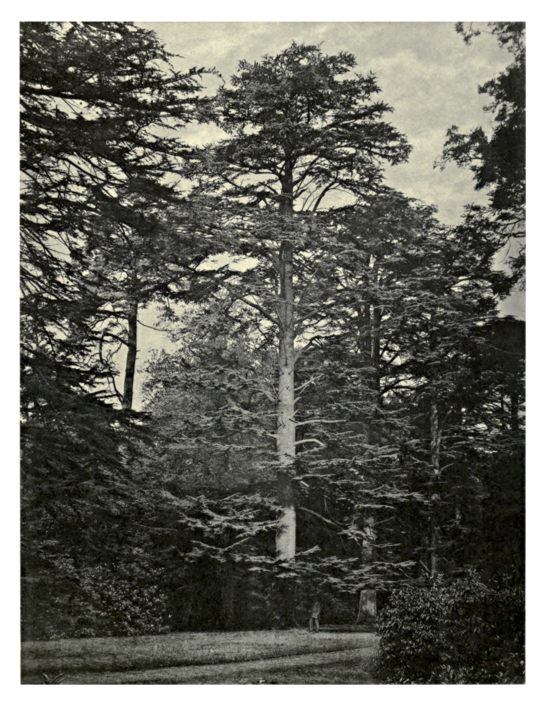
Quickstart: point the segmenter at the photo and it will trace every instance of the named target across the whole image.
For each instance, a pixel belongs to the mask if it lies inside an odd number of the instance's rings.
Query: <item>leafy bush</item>
[[[138,567],[129,565],[124,573],[104,566],[89,569],[81,573],[80,590],[78,598],[79,616],[77,627],[78,634],[82,636],[103,636],[155,634],[167,630],[165,613],[166,599],[152,577],[140,576]],[[136,576],[130,575],[133,568]]]
[[[58,577],[44,578],[34,583],[32,593],[23,592],[23,640],[103,636],[130,636],[161,633],[168,630],[167,601],[154,570],[148,570],[147,575],[139,564],[129,562],[116,567],[106,564],[76,569],[67,563],[67,573],[63,580]]]
[[[468,684],[523,683],[525,679],[524,666],[524,593],[522,587],[503,580],[489,583],[482,581],[478,574],[472,571],[466,577],[448,582],[439,577],[428,586],[413,586],[394,591],[378,620],[378,632],[380,636],[380,648],[377,664],[377,672],[380,679],[388,683],[433,684]]]

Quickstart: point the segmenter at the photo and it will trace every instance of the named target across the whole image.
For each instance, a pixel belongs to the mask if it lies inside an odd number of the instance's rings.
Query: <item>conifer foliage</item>
[[[467,212],[467,223],[473,228],[498,235],[502,246],[514,239],[516,246],[511,252],[509,261],[519,277],[524,277],[525,258],[526,148],[526,63],[525,22],[494,22],[488,23],[491,33],[501,47],[506,49],[512,56],[512,61],[501,74],[478,87],[478,91],[492,99],[485,109],[494,116],[493,128],[490,132],[478,127],[467,134],[460,133],[458,126],[452,126],[447,133],[441,164],[453,161],[460,166],[469,168],[474,176],[476,189],[485,191],[489,196],[487,206],[470,206]],[[456,29],[468,44],[482,32],[471,24],[457,23]]]
[[[79,585],[78,568],[100,559],[86,559],[86,549],[102,542],[96,532],[113,524],[127,503],[128,465],[134,457],[136,428],[130,416],[114,408],[112,343],[118,339],[134,354],[137,305],[151,298],[150,281],[168,235],[159,211],[175,206],[181,199],[166,177],[180,169],[189,151],[170,131],[186,123],[195,112],[194,95],[199,88],[197,71],[182,75],[171,70],[169,57],[153,34],[126,23],[21,23],[21,265],[23,553],[24,587],[38,604],[33,609],[41,614],[40,596]],[[133,367],[128,367],[124,406],[131,409]],[[138,278],[148,264],[148,279]]]
[[[296,547],[296,508],[290,483],[297,454],[295,373],[296,369],[296,338],[307,328],[308,311],[307,294],[298,299],[297,291],[313,283],[297,270],[297,260],[315,244],[316,232],[323,226],[314,216],[325,208],[334,191],[343,192],[353,205],[361,196],[381,189],[384,163],[397,164],[407,159],[410,148],[405,138],[385,120],[392,108],[376,98],[380,90],[374,75],[362,76],[351,74],[356,62],[352,54],[324,55],[318,46],[294,44],[275,57],[267,56],[253,64],[243,60],[229,87],[222,86],[212,104],[213,117],[229,136],[205,152],[203,164],[206,173],[202,186],[255,208],[253,229],[260,226],[253,240],[261,239],[272,269],[270,286],[266,291],[265,280],[248,293],[275,324],[278,338],[277,425],[276,439],[280,474],[281,524],[277,540],[278,554],[283,559],[293,559]],[[254,257],[258,248],[253,245],[248,252],[238,249],[241,254]]]

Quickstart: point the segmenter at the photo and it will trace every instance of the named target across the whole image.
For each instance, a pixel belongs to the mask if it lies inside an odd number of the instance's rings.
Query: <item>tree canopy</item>
[[[490,133],[479,127],[466,134],[459,132],[458,126],[452,126],[448,131],[441,162],[442,166],[451,161],[471,170],[474,176],[476,189],[487,191],[489,204],[488,208],[470,207],[469,220],[472,225],[486,218],[490,220],[489,230],[499,233],[503,246],[512,238],[519,244],[517,252],[513,252],[510,262],[513,268],[521,275],[524,269],[526,154],[526,68],[525,23],[515,22],[489,22],[490,30],[500,45],[512,54],[512,62],[501,74],[478,87],[479,93],[492,99],[484,109],[493,115],[494,127]],[[468,44],[482,31],[474,28],[467,29],[464,23],[457,23],[457,30]]]

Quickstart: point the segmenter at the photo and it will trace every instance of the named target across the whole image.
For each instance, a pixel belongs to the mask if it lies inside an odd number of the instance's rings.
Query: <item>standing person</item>
[[[321,611],[321,607],[320,602],[316,600],[312,608],[309,623],[309,630],[319,632],[319,619]]]

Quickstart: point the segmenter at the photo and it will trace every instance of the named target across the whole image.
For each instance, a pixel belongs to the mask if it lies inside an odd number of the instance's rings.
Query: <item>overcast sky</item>
[[[360,22],[150,22],[136,24],[154,30],[169,52],[182,56],[173,61],[177,69],[186,70],[194,66],[217,69],[227,81],[234,72],[240,59],[254,61],[281,52],[294,40],[299,43],[322,44],[323,51],[331,55],[343,50],[353,53],[357,60],[356,71],[360,73],[375,72],[381,91],[379,97],[395,109],[390,122],[406,136],[413,147],[408,164],[386,169],[387,180],[390,185],[408,195],[437,206],[441,221],[448,224],[458,223],[466,203],[483,203],[483,195],[474,191],[470,172],[450,165],[443,171],[432,167],[441,154],[447,129],[454,124],[465,132],[477,126],[491,127],[491,116],[482,109],[488,102],[487,97],[479,95],[477,87],[500,73],[511,61],[509,53],[499,47],[495,38],[486,32],[467,46],[451,22],[420,22],[416,23]],[[164,346],[163,337],[150,329],[140,328],[138,369],[154,349]],[[503,306],[503,313],[524,317],[524,293],[517,293]],[[189,142],[204,142],[215,136],[207,126],[189,129],[186,138]],[[210,77],[207,82],[210,89],[220,84],[220,79]],[[148,313],[142,320],[154,325],[154,314]]]
[[[441,154],[447,129],[454,124],[465,130],[481,125],[490,126],[490,116],[482,110],[488,99],[478,94],[477,86],[500,73],[511,60],[508,52],[499,48],[495,38],[488,34],[480,36],[467,47],[450,22],[416,23],[318,23],[264,22],[208,23],[200,22],[186,23],[155,22],[137,24],[155,31],[168,50],[185,57],[174,62],[178,70],[193,67],[215,67],[227,81],[235,73],[239,59],[258,60],[265,54],[276,54],[288,47],[293,40],[299,43],[322,44],[322,50],[331,55],[345,49],[356,56],[358,73],[374,72],[382,90],[380,97],[395,109],[391,121],[407,138],[414,148],[408,164],[387,169],[388,183],[407,194],[438,206],[441,220],[447,223],[457,223],[464,205],[481,197],[473,191],[469,171],[451,167],[443,171],[433,169],[433,163]],[[199,137],[196,131],[189,131],[188,138],[193,141],[206,136],[207,127],[201,126]],[[218,85],[220,80],[210,79],[207,83]]]

